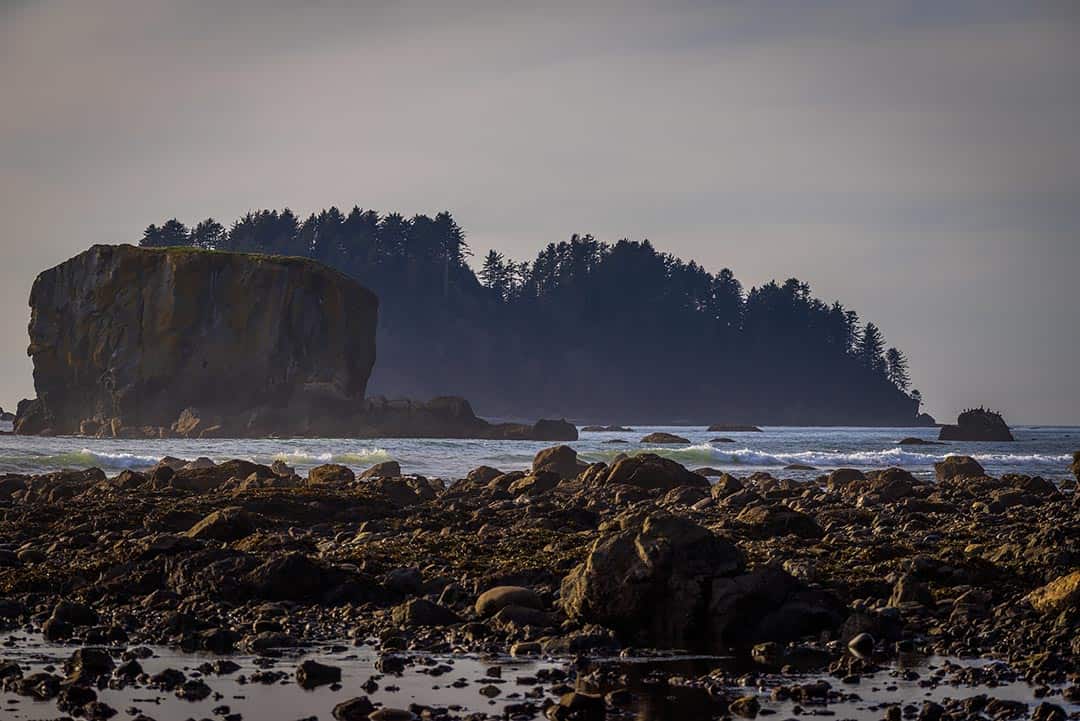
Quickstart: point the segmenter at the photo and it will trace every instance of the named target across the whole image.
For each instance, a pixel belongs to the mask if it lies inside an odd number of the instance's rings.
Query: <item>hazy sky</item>
[[[882,327],[889,343],[905,349],[930,411],[943,420],[971,404],[993,404],[1015,422],[1080,422],[1080,7],[1061,2],[802,2],[374,2],[254,0],[0,0],[0,339],[0,405],[32,395],[31,364],[25,355],[28,293],[35,274],[96,242],[135,241],[147,224],[169,218],[231,220],[249,209],[290,206],[300,214],[332,204],[416,213],[449,209],[466,229],[477,256],[494,246],[521,260],[576,231],[607,239],[648,237],[659,247],[716,270],[730,266],[745,285],[798,275],[826,300],[839,299]]]

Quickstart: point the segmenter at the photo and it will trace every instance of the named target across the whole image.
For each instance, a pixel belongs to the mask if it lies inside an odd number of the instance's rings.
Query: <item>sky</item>
[[[98,242],[135,242],[145,226],[174,216],[189,223],[211,216],[227,222],[251,209],[289,207],[301,214],[332,205],[414,213],[454,212],[478,258],[492,246],[519,260],[577,231],[608,240],[641,239],[714,271],[729,266],[746,287],[796,275],[825,300],[838,299],[881,327],[888,343],[904,350],[929,412],[945,421],[967,406],[986,404],[1016,423],[1080,423],[1080,6],[1074,2],[920,1],[546,2],[349,2],[334,0],[0,0],[0,406],[34,395],[27,354],[28,292],[37,273]]]

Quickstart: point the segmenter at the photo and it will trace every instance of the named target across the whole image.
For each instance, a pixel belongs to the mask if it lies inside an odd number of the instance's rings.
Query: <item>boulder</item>
[[[1035,610],[1044,613],[1059,613],[1070,607],[1075,609],[1080,607],[1080,570],[1079,570],[1058,578],[1028,594],[1025,599]]]
[[[424,626],[444,626],[460,623],[461,619],[450,609],[422,598],[417,598],[406,601],[392,610],[392,620],[398,625],[411,627]]]
[[[531,589],[518,586],[497,586],[486,591],[477,598],[475,605],[475,610],[478,615],[485,618],[494,615],[505,607],[516,606],[542,610],[544,606],[539,595]]]
[[[711,586],[715,579],[738,573],[743,567],[743,557],[733,544],[685,518],[657,514],[643,518],[623,518],[619,529],[596,540],[591,546],[585,562],[574,568],[564,579],[561,586],[561,601],[566,615],[577,622],[600,624],[615,631],[627,639],[663,648],[694,648],[710,639],[712,622],[708,610]]]
[[[709,489],[708,480],[690,471],[675,461],[651,453],[644,453],[623,458],[610,467],[600,471],[597,480],[603,484],[617,484],[634,486],[647,490],[660,490],[667,491],[680,486],[694,486]]]
[[[1080,481],[1080,451],[1074,451],[1072,463],[1070,469],[1076,478],[1079,483]]]
[[[803,513],[782,506],[756,505],[742,509],[736,520],[746,525],[754,535],[764,538],[788,535],[792,535],[807,539],[821,538],[825,533],[814,519]]]
[[[561,479],[560,474],[550,471],[537,471],[529,474],[511,483],[507,490],[514,496],[537,496],[548,492],[557,487]]]
[[[939,481],[947,481],[956,478],[978,478],[986,475],[982,466],[970,456],[950,455],[943,460],[934,464],[935,474]]]
[[[324,464],[310,469],[308,473],[307,481],[307,485],[341,484],[350,483],[355,480],[355,475],[353,471],[346,466],[339,464]]]
[[[375,712],[375,705],[366,697],[356,697],[340,703],[335,706],[332,711],[333,718],[337,721],[368,721],[371,713]]]
[[[841,468],[833,471],[828,475],[827,482],[827,488],[831,491],[837,491],[854,481],[865,480],[865,476],[862,471],[856,469],[846,468]]]
[[[296,672],[296,679],[298,684],[305,689],[313,689],[319,686],[340,682],[342,676],[340,668],[323,664],[313,660],[309,659],[299,663]]]
[[[400,465],[397,461],[391,460],[376,464],[364,471],[358,477],[362,479],[381,478],[389,478],[400,477],[402,474]]]
[[[673,445],[678,444],[690,444],[691,441],[683,437],[674,434],[663,432],[654,432],[643,437],[639,443],[662,445],[667,444]]]
[[[151,479],[154,487],[171,487],[189,491],[204,492],[216,489],[232,479],[245,479],[254,474],[261,479],[275,476],[269,467],[244,460],[235,459],[216,465],[205,466],[201,464],[195,465],[184,464],[177,469],[173,468],[175,464],[159,463],[151,473]]]
[[[981,408],[965,410],[959,416],[956,424],[943,426],[939,433],[939,440],[946,441],[977,441],[1010,442],[1015,439],[1000,413]]]
[[[227,507],[220,510],[212,512],[189,529],[184,535],[192,538],[231,542],[245,537],[255,532],[255,524],[253,516],[241,507]]]
[[[575,478],[587,465],[578,461],[576,450],[566,445],[559,445],[539,451],[534,457],[532,464],[532,472],[545,471],[554,473],[561,479]]]
[[[727,473],[722,473],[717,478],[711,489],[711,495],[715,500],[719,500],[744,489],[743,483],[737,478]]]

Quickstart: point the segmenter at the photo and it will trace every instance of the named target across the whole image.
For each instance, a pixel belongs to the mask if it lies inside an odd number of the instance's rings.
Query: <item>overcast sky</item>
[[[1080,423],[1080,5],[1074,2],[801,2],[345,2],[341,0],[0,0],[0,244],[0,406],[34,394],[26,351],[27,296],[35,274],[96,242],[134,241],[146,225],[173,216],[190,223],[211,215],[227,222],[250,209],[288,206],[301,213],[333,204],[413,213],[452,210],[478,256],[492,246],[525,260],[546,243],[587,231],[603,239],[642,238],[715,271],[730,266],[746,286],[797,275],[826,300],[839,299],[882,327],[888,342],[908,352],[915,383],[939,421],[974,403],[998,406],[1012,423]]]

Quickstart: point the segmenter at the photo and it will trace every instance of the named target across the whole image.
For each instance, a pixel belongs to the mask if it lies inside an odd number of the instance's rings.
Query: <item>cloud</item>
[[[495,245],[520,258],[573,232],[652,238],[659,246],[712,267],[731,266],[747,284],[790,274],[810,279],[821,296],[841,299],[881,325],[910,354],[915,378],[935,413],[950,414],[961,400],[999,405],[1028,420],[1079,420],[1080,394],[1066,366],[1080,364],[1080,340],[1042,327],[1069,323],[1067,281],[1058,269],[1077,266],[1080,223],[1080,23],[1073,3],[648,2],[527,4],[523,3],[165,2],[45,0],[4,6],[0,19],[0,79],[6,111],[0,117],[0,209],[9,221],[5,244],[17,258],[0,270],[0,335],[18,340],[0,362],[0,399],[30,394],[28,365],[18,357],[26,322],[25,300],[33,274],[94,242],[128,240],[162,217],[230,219],[251,208],[291,206],[302,212],[333,204],[419,212],[452,209],[479,251]],[[1004,380],[1032,370],[1023,348],[1047,355],[1039,386],[1012,392]],[[978,333],[978,342],[958,342],[958,329]]]

